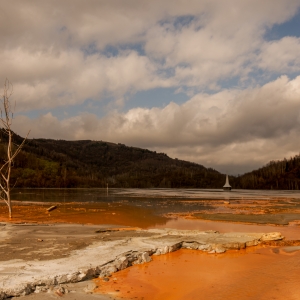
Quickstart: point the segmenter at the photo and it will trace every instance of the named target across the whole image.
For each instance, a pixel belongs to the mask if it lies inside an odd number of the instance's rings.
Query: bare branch
[[[29,130],[26,136],[23,140],[22,142],[17,149],[13,155],[12,154],[11,161],[13,161],[13,160],[18,154],[21,150],[25,143],[29,135],[30,131],[31,130]]]

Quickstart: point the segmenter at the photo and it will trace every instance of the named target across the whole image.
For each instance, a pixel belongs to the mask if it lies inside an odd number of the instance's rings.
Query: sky
[[[272,160],[278,160],[300,154],[300,0],[99,0],[18,0],[10,1],[0,0],[0,80],[10,79],[14,89],[11,101],[16,102],[13,129],[23,137],[31,129],[29,138],[46,138],[72,140],[92,139],[119,143],[165,153],[171,157],[195,162],[228,174],[242,174],[262,166]]]

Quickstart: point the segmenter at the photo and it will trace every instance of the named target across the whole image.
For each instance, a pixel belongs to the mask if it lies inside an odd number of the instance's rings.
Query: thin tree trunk
[[[30,131],[27,134],[20,145],[14,150],[12,141],[13,133],[11,129],[11,126],[13,118],[13,110],[9,99],[13,92],[13,88],[11,84],[7,78],[4,84],[3,98],[0,104],[0,126],[3,128],[1,129],[8,137],[8,141],[7,148],[6,159],[0,168],[0,199],[4,201],[8,207],[9,215],[9,219],[13,218],[12,217],[12,211],[11,194],[10,196],[11,189],[10,184],[10,180],[12,165],[14,159],[18,154],[21,150],[27,138]]]
[[[11,204],[10,189],[10,179],[11,169],[11,165],[12,157],[11,159],[12,149],[12,133],[10,129],[9,132],[9,137],[7,153],[8,159],[8,165],[7,182],[7,198],[9,209],[9,219],[12,219],[12,208]]]
[[[8,200],[9,217],[10,221],[12,218],[12,207],[10,197]]]

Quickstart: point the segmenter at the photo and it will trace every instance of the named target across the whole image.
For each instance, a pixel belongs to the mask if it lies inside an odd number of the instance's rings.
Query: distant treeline
[[[85,140],[79,141],[72,141],[45,139],[28,139],[23,149],[16,158],[14,162],[11,182],[17,187],[48,188],[107,187],[105,186],[124,188],[222,188],[225,182],[225,175],[220,173],[213,169],[197,164],[168,157],[166,154],[139,148],[106,142]],[[230,183],[234,189],[275,189],[298,190],[300,186],[300,155],[291,158],[280,161],[272,161],[263,167],[238,177],[230,176]],[[0,160],[5,160],[6,136],[2,135],[0,145]],[[15,144],[21,143],[22,138],[15,134]]]
[[[111,187],[136,188],[221,188],[225,181],[225,176],[213,169],[197,164],[168,157],[166,154],[139,148],[106,142],[85,140],[79,141],[73,141],[42,139],[29,139],[23,149],[15,160],[12,175],[12,183],[16,183],[16,187],[72,188],[77,187],[106,187],[107,183]],[[5,136],[3,136],[0,146],[0,158],[5,159]],[[20,143],[22,138],[16,135],[15,142]]]
[[[284,159],[280,161],[271,161],[265,166],[257,170],[250,172],[238,177],[233,178],[234,188],[251,189],[271,189],[294,190],[299,190],[300,186],[300,155],[296,155],[296,156],[289,159]]]

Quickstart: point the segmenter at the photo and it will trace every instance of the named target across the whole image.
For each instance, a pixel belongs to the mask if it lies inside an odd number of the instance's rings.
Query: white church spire
[[[226,181],[224,187],[223,185],[223,190],[231,190],[231,185],[230,187],[228,175],[226,175]]]

